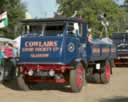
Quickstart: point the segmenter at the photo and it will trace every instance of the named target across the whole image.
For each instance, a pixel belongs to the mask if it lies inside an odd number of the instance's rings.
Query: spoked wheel
[[[17,83],[19,88],[22,90],[26,91],[30,90],[29,86],[27,84],[24,79],[24,75],[20,74],[17,79]]]
[[[80,92],[80,91],[85,83],[85,71],[83,65],[80,63],[79,63],[75,65],[75,68],[70,71],[70,82],[71,88],[73,92]]]
[[[110,81],[111,71],[111,67],[109,61],[106,61],[104,68],[104,70],[101,74],[101,82],[104,83],[108,83]]]

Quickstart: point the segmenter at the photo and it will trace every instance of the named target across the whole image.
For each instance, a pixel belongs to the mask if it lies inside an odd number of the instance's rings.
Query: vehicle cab
[[[81,45],[85,45],[86,39],[87,28],[86,23],[81,20],[82,19],[68,18],[50,18],[48,19],[40,19],[24,20],[20,23],[22,23],[22,29],[23,27],[22,33],[20,51],[19,66],[20,64],[20,73],[25,77],[23,78],[22,76],[22,79],[28,82],[45,82],[43,81],[50,82],[55,82],[62,83],[66,82],[70,83],[71,87],[74,92],[79,92],[81,89],[84,83],[85,78],[84,80],[85,75],[84,68],[81,62],[83,58],[82,58],[83,56],[85,60],[82,61],[86,62],[86,54],[80,54],[82,53],[82,49],[86,47],[81,48]],[[26,89],[24,87],[20,85],[22,89]],[[28,86],[28,85],[29,84],[25,83],[24,84]]]
[[[80,21],[81,20],[71,19],[46,19],[42,20],[31,20],[23,21],[24,26],[23,34],[21,40],[21,47],[20,54],[21,52],[20,59],[20,63],[38,63],[43,64],[50,63],[54,64],[57,63],[68,64],[73,60],[78,57],[76,53],[79,53],[78,49],[79,45],[80,44],[85,43],[86,39],[86,24]]]

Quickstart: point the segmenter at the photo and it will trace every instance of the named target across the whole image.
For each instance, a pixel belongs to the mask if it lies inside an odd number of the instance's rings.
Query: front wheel
[[[83,65],[81,63],[77,63],[79,64],[76,64],[74,69],[70,70],[70,82],[71,88],[73,92],[80,92],[80,91],[85,83],[85,71]]]
[[[30,90],[28,86],[25,82],[24,77],[25,76],[21,74],[17,77],[17,81],[18,87],[22,90],[26,91]]]

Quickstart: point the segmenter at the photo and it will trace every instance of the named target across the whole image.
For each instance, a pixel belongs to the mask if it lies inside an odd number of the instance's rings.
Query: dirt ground
[[[40,88],[38,90],[24,91],[14,90],[15,88],[15,86],[5,85],[0,84],[0,102],[128,102],[128,68],[113,68],[113,74],[111,78],[111,80],[109,84],[101,85],[103,84],[89,84],[89,83],[84,87],[80,93],[72,93],[68,87],[64,87],[60,85],[54,85],[50,84],[48,85],[44,85]]]

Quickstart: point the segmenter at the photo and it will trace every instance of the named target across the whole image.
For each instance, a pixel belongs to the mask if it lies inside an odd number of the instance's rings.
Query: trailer
[[[89,43],[87,39],[87,26],[86,22],[78,18],[48,18],[46,19],[38,19],[24,20],[22,21],[23,33],[21,36],[20,56],[19,59],[18,68],[19,74],[17,78],[17,80],[19,87],[23,90],[27,90],[31,89],[32,85],[35,83],[42,83],[42,84],[47,82],[54,83],[64,83],[69,84],[73,92],[80,92],[82,88],[87,81],[91,82],[100,83],[108,83],[110,80],[110,78],[112,70],[111,62],[116,56],[116,50],[115,46],[111,43],[106,42],[102,39],[93,40],[93,43]]]
[[[128,33],[113,33],[111,39],[112,39],[114,44],[116,45],[117,53],[117,57],[114,61],[115,65],[118,66],[124,65],[128,65]]]

